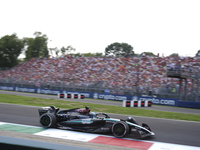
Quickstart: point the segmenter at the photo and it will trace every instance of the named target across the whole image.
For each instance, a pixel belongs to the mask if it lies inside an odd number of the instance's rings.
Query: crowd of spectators
[[[152,56],[130,57],[76,57],[68,55],[64,57],[54,58],[32,58],[31,60],[21,64],[9,70],[0,72],[0,81],[4,80],[10,82],[26,82],[30,84],[33,84],[38,87],[42,84],[47,83],[51,85],[57,85],[79,87],[85,87],[98,88],[111,89],[112,92],[116,89],[122,89],[124,90],[141,92],[153,91],[153,93],[158,93],[162,91],[172,92],[176,93],[179,88],[179,80],[176,78],[170,78],[165,75],[168,70],[176,70],[177,68],[183,70],[190,69],[190,73],[194,73],[198,68],[200,61],[200,57],[164,57]],[[192,80],[188,78],[188,92],[191,92],[192,86]]]

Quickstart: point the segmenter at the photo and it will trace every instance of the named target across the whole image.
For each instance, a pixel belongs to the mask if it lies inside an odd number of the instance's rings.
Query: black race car
[[[106,114],[104,113],[98,113],[90,112],[90,110],[88,106],[83,109],[78,108],[65,110],[59,110],[61,109],[54,107],[56,106],[50,106],[48,107],[42,107],[42,109],[38,109],[40,118],[40,124],[45,128],[60,128],[72,130],[88,132],[97,133],[111,133],[116,137],[122,138],[123,137],[127,135],[133,136],[141,138],[149,137],[155,135],[151,130],[149,126],[148,125],[143,123],[141,127],[134,118],[130,117],[129,116],[126,120],[111,118]]]

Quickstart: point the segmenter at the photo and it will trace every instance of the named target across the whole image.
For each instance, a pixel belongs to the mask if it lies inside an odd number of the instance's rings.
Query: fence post
[[[199,96],[199,69],[198,67],[197,80],[197,89],[196,93],[195,102],[198,102]]]

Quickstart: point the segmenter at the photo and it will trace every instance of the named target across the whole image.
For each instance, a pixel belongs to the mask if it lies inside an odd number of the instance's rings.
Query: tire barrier
[[[123,103],[123,107],[131,107],[131,101],[129,100],[124,100]]]
[[[84,99],[85,97],[82,93],[81,95],[81,99]]]
[[[76,99],[80,98],[79,97],[79,94],[73,94],[73,98]]]
[[[83,99],[86,97],[82,94],[76,93],[58,93],[57,97],[58,95],[58,98],[62,98],[73,99]]]
[[[67,94],[67,98],[72,98],[72,95],[71,94]]]
[[[58,93],[57,97],[58,95],[58,98],[66,98],[66,94],[62,93]]]
[[[151,107],[152,105],[152,101],[147,100],[143,101],[139,100],[140,101],[128,100],[124,100],[123,103],[123,107]]]
[[[134,107],[151,107],[152,103],[152,101],[146,100],[144,101],[136,101],[138,102],[134,101],[135,104]],[[137,102],[137,106],[136,104]]]

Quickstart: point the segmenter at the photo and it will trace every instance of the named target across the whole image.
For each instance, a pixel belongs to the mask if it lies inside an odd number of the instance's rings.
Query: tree
[[[34,38],[24,38],[24,40],[26,44],[27,48],[25,52],[25,57],[26,55],[25,60],[28,60],[34,57],[37,57],[38,55],[34,53],[33,46],[34,48],[33,44],[34,46]]]
[[[103,55],[103,53],[96,52],[94,55],[97,57],[102,57]]]
[[[57,58],[58,56],[59,58],[59,54],[61,51],[61,55],[64,56],[65,56],[67,52],[68,55],[71,51],[75,51],[76,49],[71,46],[66,47],[65,49],[64,45],[61,49],[57,48],[58,47],[48,49],[52,52],[51,53],[52,55],[54,50],[55,53]]]
[[[53,54],[54,48],[49,48],[49,49],[51,53],[52,58],[53,56]]]
[[[18,56],[22,53],[24,47],[24,43],[22,39],[19,39],[15,33],[11,35],[7,35],[1,38],[0,41],[0,67],[12,67],[18,64],[18,59],[17,61]]]
[[[55,51],[56,57],[60,56],[58,55],[60,51],[57,47],[53,49]]]
[[[34,57],[47,57],[49,56],[49,52],[47,47],[47,43],[48,39],[46,35],[44,34],[43,36],[41,32],[35,32],[34,34],[35,38],[24,38],[26,42],[27,47],[28,47],[26,51],[26,60],[28,60]]]
[[[85,57],[102,57],[103,55],[104,54],[100,53],[96,52],[98,53],[83,53],[82,55]]]
[[[66,49],[67,48],[63,47],[61,49],[62,56],[65,56]]]
[[[60,48],[59,50],[56,46],[55,48],[49,48],[50,51],[53,58],[53,54],[55,53],[57,58],[58,57],[59,57]],[[62,50],[61,51],[62,53]]]
[[[130,45],[126,43],[120,43],[116,42],[112,44],[107,46],[105,50],[105,55],[107,55],[111,54],[115,56],[133,56],[134,54],[133,47]]]
[[[198,50],[196,54],[196,57],[199,57],[200,55],[200,50]]]
[[[70,44],[66,49],[66,50],[68,54],[72,52],[70,51],[76,51],[75,47],[74,49]]]
[[[62,54],[62,56],[65,56],[66,55],[66,51],[68,55],[71,51],[75,51],[77,49],[73,48],[70,44],[70,46],[66,46],[68,47],[66,48],[63,46],[60,50]]]
[[[141,54],[141,55],[145,54],[145,56],[157,56],[151,52],[144,52],[142,53]]]
[[[77,57],[83,57],[81,56],[88,57],[101,57],[104,55],[101,53],[95,52],[97,53],[71,53],[69,54]]]
[[[174,53],[169,56],[171,57],[179,57],[178,53]]]

